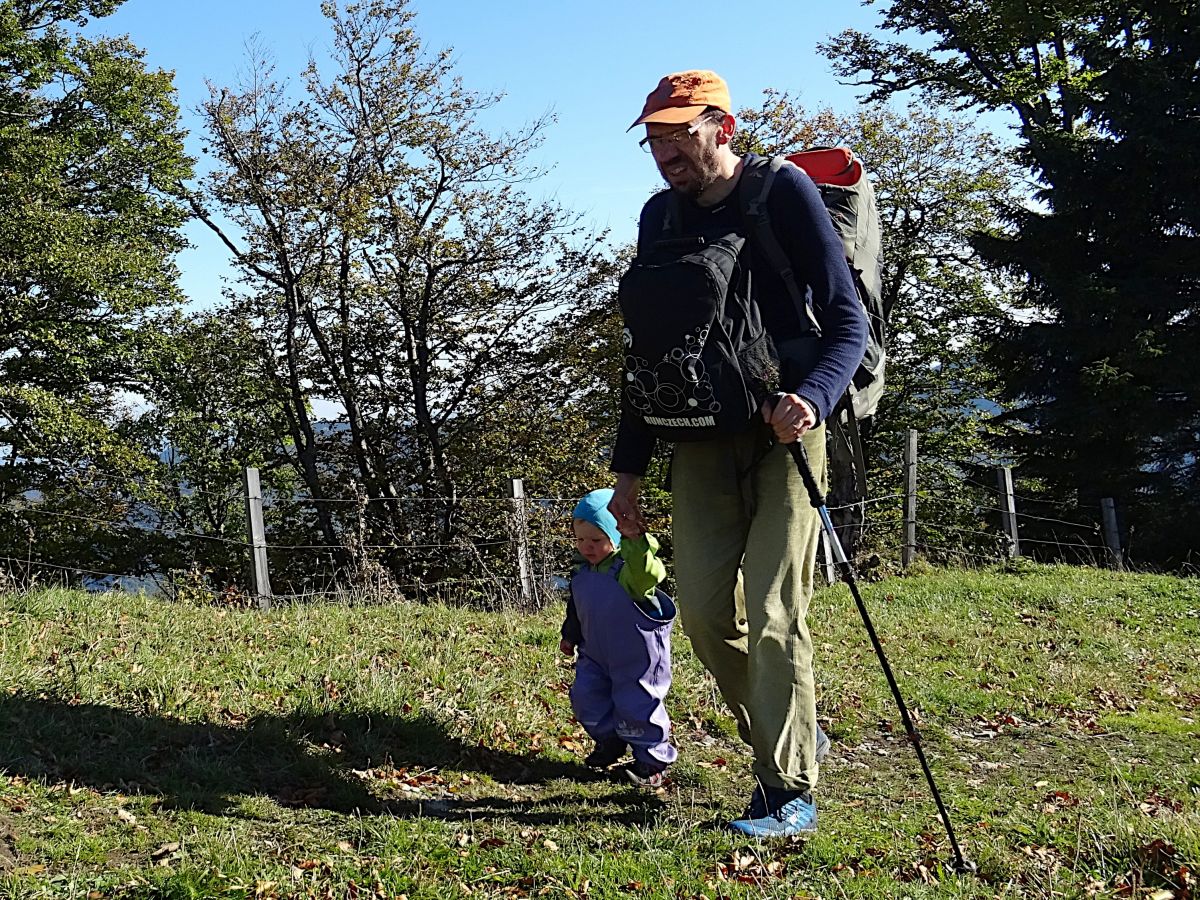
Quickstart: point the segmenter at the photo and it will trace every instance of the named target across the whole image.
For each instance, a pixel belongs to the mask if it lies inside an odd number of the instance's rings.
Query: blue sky
[[[858,90],[838,84],[815,44],[845,28],[872,29],[879,13],[852,0],[821,4],[797,2],[753,6],[698,0],[688,3],[618,0],[602,4],[518,0],[502,3],[473,0],[412,0],[416,30],[429,50],[454,47],[457,72],[471,90],[505,92],[498,119],[510,127],[550,111],[556,115],[537,160],[554,168],[532,191],[553,196],[599,228],[611,228],[616,239],[632,239],[637,212],[646,196],[660,182],[650,159],[635,146],[639,131],[625,133],[648,93],[664,73],[691,68],[712,68],[728,80],[735,106],[756,106],[765,87],[789,90],[811,109],[826,104],[843,111],[854,107]],[[202,3],[128,0],[113,15],[92,24],[91,33],[124,34],[146,51],[148,65],[173,71],[187,127],[199,131],[194,109],[207,97],[206,82],[232,86],[245,65],[247,44],[253,37],[274,57],[279,78],[296,78],[311,52],[320,60],[330,43],[330,31],[317,0],[206,0]],[[184,291],[200,306],[218,299],[221,278],[229,273],[226,250],[198,224],[187,232],[196,247],[180,256]],[[193,133],[188,149],[199,155],[199,136]]]

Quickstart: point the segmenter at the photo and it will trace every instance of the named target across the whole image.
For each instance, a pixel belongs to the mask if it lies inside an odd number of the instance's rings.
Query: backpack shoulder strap
[[[839,428],[843,428],[849,443],[855,479],[855,487],[858,498],[866,498],[867,492],[865,454],[861,431],[853,406],[853,398],[848,388],[830,417],[835,420]]]
[[[796,279],[790,260],[777,239],[770,218],[767,201],[778,171],[789,163],[782,157],[767,158],[749,153],[743,160],[743,171],[738,190],[743,219],[747,223],[752,241],[782,280],[795,307],[800,323],[820,334],[820,327]]]

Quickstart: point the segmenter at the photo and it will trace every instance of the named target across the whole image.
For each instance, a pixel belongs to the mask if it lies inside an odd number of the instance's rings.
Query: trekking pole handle
[[[817,509],[825,508],[826,500],[815,480],[811,469],[806,451],[801,440],[799,438],[786,446],[795,461],[810,500],[810,504]]]
[[[826,504],[826,499],[816,481],[811,468],[802,440],[798,437],[795,441],[786,445],[794,460],[810,500],[810,504],[816,509],[822,509]],[[785,395],[781,392],[777,392],[771,395],[773,409]]]

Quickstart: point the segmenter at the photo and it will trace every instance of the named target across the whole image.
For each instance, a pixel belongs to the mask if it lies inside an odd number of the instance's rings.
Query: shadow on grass
[[[525,825],[538,826],[599,821],[616,825],[645,825],[653,823],[665,805],[662,799],[632,787],[625,792],[607,796],[600,800],[583,798],[578,792],[566,792],[541,796],[536,801],[514,800],[490,796],[478,797],[454,797],[421,802],[406,800],[387,801],[387,812],[399,818],[422,818],[459,822],[487,820],[504,820]]]
[[[659,799],[633,791],[605,799],[605,807],[582,804],[579,796],[563,795],[528,801],[486,797],[421,801],[376,795],[352,771],[383,765],[417,771],[436,769],[481,773],[504,785],[535,785],[558,779],[590,781],[599,777],[580,765],[468,744],[448,734],[442,725],[428,716],[399,717],[356,714],[335,717],[259,716],[237,726],[189,722],[104,705],[17,696],[0,698],[0,772],[50,783],[71,782],[100,790],[159,796],[163,807],[196,809],[216,814],[229,813],[243,795],[266,795],[284,806],[350,813],[442,818],[495,817],[536,824],[583,818],[641,821],[663,806]]]

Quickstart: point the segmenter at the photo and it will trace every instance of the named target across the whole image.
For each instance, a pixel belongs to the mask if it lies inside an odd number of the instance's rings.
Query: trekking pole
[[[955,870],[959,872],[973,871],[974,867],[965,860],[958,843],[948,814],[925,757],[918,732],[910,716],[858,588],[854,572],[832,524],[826,505],[826,500],[815,480],[802,442],[798,439],[787,446],[797,466],[812,505],[817,511],[828,537],[841,578],[848,586],[854,599],[899,710],[906,733],[914,748],[953,849]]]

